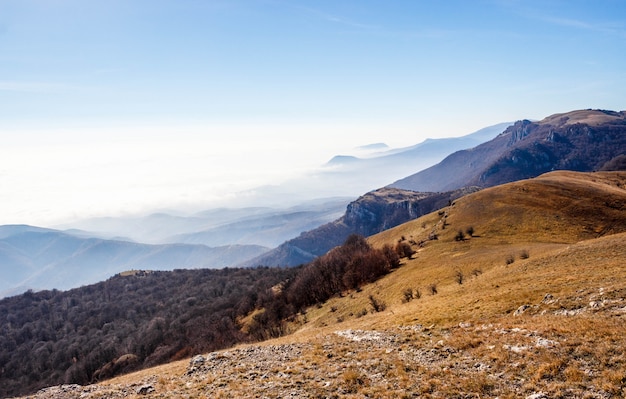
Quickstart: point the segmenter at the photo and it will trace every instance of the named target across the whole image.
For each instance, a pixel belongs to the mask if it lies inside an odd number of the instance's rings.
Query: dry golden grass
[[[579,111],[569,112],[566,114],[555,114],[547,117],[538,123],[543,124],[549,124],[559,126],[563,124],[566,125],[570,125],[578,123],[583,123],[594,126],[619,119],[619,116],[611,115],[595,110],[577,110]],[[563,117],[566,115],[568,116],[564,121]]]
[[[267,380],[252,379],[248,374],[255,363],[242,355],[237,366],[223,371],[214,370],[191,381],[184,376],[187,360],[121,377],[101,385],[113,386],[128,385],[153,378],[158,397],[177,397],[167,392],[183,392],[189,397],[279,397],[293,391],[300,397],[384,398],[407,397],[444,398],[486,397],[517,398],[543,391],[548,397],[626,397],[626,323],[626,173],[613,172],[589,174],[562,172],[482,191],[457,200],[452,206],[369,238],[374,247],[397,242],[402,236],[417,243],[424,242],[414,257],[389,275],[357,292],[347,292],[309,310],[294,327],[295,334],[258,345],[269,349],[282,345],[304,344],[301,355],[266,366]],[[370,295],[387,305],[384,311],[375,313],[369,301]],[[473,236],[457,242],[453,236],[471,226],[474,230]],[[406,301],[405,290],[420,291],[421,297]],[[357,335],[335,333],[349,330],[368,337],[359,342]],[[429,287],[434,284],[438,292],[432,295]],[[525,311],[516,316],[516,311],[525,304]],[[438,240],[427,240],[432,233],[437,234]],[[464,278],[459,285],[459,272]]]

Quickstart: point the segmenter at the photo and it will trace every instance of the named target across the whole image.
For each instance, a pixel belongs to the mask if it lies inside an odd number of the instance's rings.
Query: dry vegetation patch
[[[620,203],[626,174],[593,174],[596,183],[575,174],[550,174],[537,184],[529,181],[510,185],[500,193],[486,190],[472,195],[484,202],[480,205],[463,198],[448,208],[369,238],[374,247],[397,242],[403,235],[417,252],[411,259],[403,258],[403,265],[376,282],[333,297],[318,306],[310,307],[293,322],[294,334],[257,345],[247,345],[136,374],[91,387],[79,388],[63,397],[116,398],[124,391],[131,397],[145,397],[135,391],[146,383],[155,389],[145,396],[155,398],[286,398],[465,398],[488,397],[511,398],[626,398],[626,335],[624,331],[626,312],[626,232],[626,210],[604,204],[577,203],[576,208],[563,205],[588,191],[593,202],[611,192],[613,205]],[[554,186],[561,178],[572,191],[557,195]],[[465,230],[471,225],[473,232],[462,240],[453,239],[459,229]],[[371,297],[386,304],[385,310],[373,311]],[[465,276],[461,285],[458,280],[458,272]],[[428,289],[436,285],[436,294]],[[42,394],[35,398],[53,397]]]

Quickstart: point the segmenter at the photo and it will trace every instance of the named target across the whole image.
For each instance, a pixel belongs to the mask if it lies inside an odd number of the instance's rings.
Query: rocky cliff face
[[[531,121],[527,120],[523,120],[517,122],[513,125],[506,129],[506,130],[501,134],[511,136],[508,142],[508,146],[514,145],[516,143],[522,140],[529,135],[531,130],[533,126]]]
[[[455,199],[470,192],[476,191],[478,188],[467,188],[453,192],[435,193],[423,193],[392,188],[383,188],[364,195],[348,205],[346,212],[342,219],[343,223],[351,228],[353,232],[366,236],[372,235],[396,226],[446,206]]]
[[[345,214],[339,219],[313,230],[303,233],[298,237],[288,241],[266,254],[245,263],[244,266],[294,266],[308,262],[341,244],[351,234],[359,234],[366,237],[396,226],[446,206],[452,201],[479,188],[474,187],[442,193],[423,193],[392,188],[384,188],[367,193],[348,205]]]
[[[430,193],[420,193],[409,191],[390,188],[384,188],[366,194],[348,205],[346,212],[342,219],[344,224],[353,228],[356,233],[366,236],[371,235],[422,215],[420,203],[434,194]]]

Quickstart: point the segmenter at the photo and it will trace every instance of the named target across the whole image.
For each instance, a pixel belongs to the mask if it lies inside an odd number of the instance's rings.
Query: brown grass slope
[[[419,252],[391,274],[357,292],[348,292],[306,312],[294,323],[292,335],[258,345],[244,346],[209,355],[204,363],[191,367],[182,362],[124,377],[97,386],[67,388],[62,397],[112,398],[144,396],[135,393],[146,383],[155,391],[147,395],[155,398],[238,397],[393,398],[399,397],[454,398],[498,397],[503,398],[618,398],[626,396],[626,336],[624,330],[626,315],[626,172],[577,173],[555,172],[536,178],[487,189],[458,199],[453,205],[369,238],[374,247],[404,239]],[[370,296],[387,305],[384,311],[373,312]],[[461,240],[455,237],[471,225],[475,233]],[[56,397],[53,388],[34,397]]]

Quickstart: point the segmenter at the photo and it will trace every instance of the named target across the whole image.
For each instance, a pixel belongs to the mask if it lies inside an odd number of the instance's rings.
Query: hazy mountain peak
[[[356,147],[356,149],[362,151],[383,150],[391,148],[386,144],[384,143],[373,143],[371,144],[364,145],[362,146]]]
[[[17,224],[13,225],[4,225],[0,226],[0,239],[19,234],[33,232],[41,233],[46,232],[50,232],[54,231],[54,230],[23,224]]]
[[[326,166],[343,165],[351,163],[358,162],[359,158],[354,156],[344,155],[336,155],[324,165]]]

